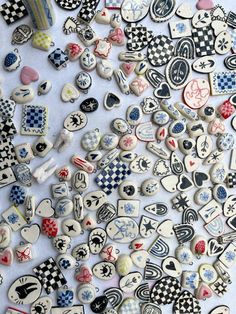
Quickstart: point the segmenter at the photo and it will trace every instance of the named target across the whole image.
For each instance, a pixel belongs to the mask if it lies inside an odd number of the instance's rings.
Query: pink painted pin
[[[5,248],[1,253],[0,251],[0,264],[7,266],[10,266],[13,262],[13,251],[11,247],[9,247]]]
[[[185,102],[190,108],[194,109],[198,109],[205,105],[207,103],[210,93],[210,87],[208,81],[204,79],[192,79],[186,86],[184,90],[184,94],[183,94]]]
[[[126,76],[128,76],[134,71],[136,64],[131,62],[126,62],[122,63],[120,67],[123,72],[124,72]]]
[[[214,8],[214,2],[211,0],[198,0],[197,4],[196,5],[197,9],[200,10],[212,10],[210,9]]]
[[[32,82],[34,82],[38,80],[39,79],[39,75],[37,71],[32,68],[28,66],[24,66],[21,71],[20,75],[20,79],[23,85],[28,85]]]

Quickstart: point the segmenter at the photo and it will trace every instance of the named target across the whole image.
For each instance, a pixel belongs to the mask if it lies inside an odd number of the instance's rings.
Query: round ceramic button
[[[110,262],[103,261],[94,265],[93,269],[92,269],[94,276],[95,276],[99,279],[104,280],[106,281],[111,279],[116,275],[116,271],[115,266],[114,264]]]
[[[199,268],[199,270],[198,271],[201,278],[205,283],[210,284],[216,281],[218,277],[218,275],[215,269],[212,265],[208,264],[202,264]]]
[[[174,137],[174,138],[182,136],[186,130],[186,126],[185,122],[177,120],[175,121],[173,121],[169,126],[169,132],[170,136]]]
[[[127,134],[125,135],[120,138],[119,145],[122,150],[129,151],[134,149],[137,145],[137,143],[138,141],[136,136],[131,134]]]
[[[87,132],[83,135],[81,140],[81,144],[84,149],[89,152],[95,150],[98,146],[101,138],[101,134],[100,134],[99,130],[95,129]]]
[[[157,180],[153,178],[149,179],[148,179],[142,182],[141,186],[141,190],[145,196],[151,196],[156,195],[159,190],[159,184],[158,180]]]
[[[64,233],[70,237],[76,237],[80,235],[81,231],[81,226],[79,222],[74,219],[67,219],[62,222],[62,229]]]
[[[138,192],[138,188],[135,182],[130,180],[125,180],[120,184],[118,189],[120,197],[124,199],[134,199],[136,196]]]
[[[60,217],[64,217],[70,214],[73,210],[73,203],[70,199],[66,198],[61,198],[63,199],[59,199],[57,203],[56,202],[55,211],[56,215]]]
[[[228,191],[226,187],[224,186],[226,185],[220,184],[216,184],[215,186],[214,184],[213,191],[213,196],[217,202],[222,203],[223,203],[227,200],[228,196]]]
[[[126,254],[122,254],[120,255],[119,255],[117,260],[116,263],[116,269],[118,273],[120,276],[124,276],[128,274],[131,270],[133,266],[133,264],[132,260],[130,256]]]
[[[56,261],[57,259],[57,263],[61,269],[65,270],[74,268],[76,264],[76,261],[74,257],[68,254],[60,254],[59,256],[58,254]]]
[[[225,179],[227,174],[227,169],[225,164],[220,162],[215,163],[217,164],[213,164],[210,170],[210,177],[212,182],[215,183],[220,183],[224,182]]]
[[[43,82],[42,80],[38,86],[38,93],[39,97],[40,95],[44,95],[48,93],[51,89],[52,88],[52,84],[51,81],[47,80],[44,80]]]
[[[199,189],[198,189],[194,195],[194,200],[197,205],[204,205],[208,203],[212,198],[212,193],[211,189],[207,188],[201,188]]]
[[[193,265],[193,255],[190,249],[187,247],[183,245],[182,245],[178,247],[177,247],[175,251],[175,255],[179,262],[183,264]]]
[[[143,116],[143,115],[141,107],[136,105],[133,105],[129,106],[126,112],[126,117],[127,121],[131,126],[135,126],[142,122],[141,121]]]
[[[101,139],[100,142],[101,147],[106,150],[111,150],[117,146],[119,141],[119,137],[116,134],[112,133],[106,133],[108,134],[104,134]]]
[[[79,301],[83,304],[90,304],[96,297],[96,291],[95,287],[91,284],[83,284],[79,286],[77,296]]]
[[[158,125],[162,126],[167,124],[169,122],[170,118],[168,114],[168,113],[163,110],[159,110],[155,112],[152,117],[153,122],[157,124]]]

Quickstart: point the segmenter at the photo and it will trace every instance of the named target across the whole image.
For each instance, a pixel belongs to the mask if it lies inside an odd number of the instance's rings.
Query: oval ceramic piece
[[[150,296],[152,302],[159,305],[163,304],[163,305],[172,303],[174,300],[178,298],[181,292],[181,286],[177,278],[174,278],[170,276],[165,276],[156,282],[152,288]],[[158,292],[162,291],[161,292],[161,293]]]
[[[61,99],[65,102],[72,102],[72,103],[77,99],[79,98],[80,94],[78,90],[74,85],[70,83],[65,83],[61,91]]]
[[[88,48],[85,48],[83,52],[80,57],[80,64],[82,68],[86,71],[90,71],[94,69],[96,66],[96,62],[97,64],[96,58],[94,54],[90,52]]]
[[[61,254],[57,256],[56,260],[59,267],[64,270],[71,269],[75,267],[76,263],[76,261],[74,257],[69,254]]]
[[[202,107],[207,103],[210,93],[210,86],[207,80],[198,78],[190,81],[185,87],[183,96],[186,104],[191,108],[194,109],[198,109]]]
[[[113,73],[113,67],[112,63],[108,60],[103,59],[98,62],[96,67],[98,75],[102,78],[104,79],[111,80]]]
[[[95,98],[91,97],[86,99],[80,104],[80,108],[82,112],[88,113],[93,112],[97,110],[99,105],[98,101]]]
[[[182,136],[185,133],[186,129],[186,123],[183,121],[177,120],[170,123],[169,128],[168,128],[170,136],[174,137],[174,138]]]
[[[153,122],[160,126],[165,125],[169,122],[170,118],[169,114],[163,110],[159,110],[155,112],[152,117]]]
[[[91,284],[87,283],[79,286],[77,294],[78,300],[83,304],[89,304],[95,299],[96,295],[96,290],[94,286]]]
[[[35,223],[31,225],[23,227],[20,232],[23,239],[30,243],[36,243],[40,235],[41,231],[41,229],[39,225]],[[0,242],[0,246],[1,248],[1,244]]]
[[[124,150],[120,152],[119,156],[122,161],[126,162],[130,162],[134,160],[137,156],[137,154],[133,152],[129,151],[124,151]]]
[[[206,255],[207,253],[208,244],[207,240],[204,236],[200,235],[195,235],[193,239],[191,241],[190,247],[193,254],[200,258],[200,256]]]
[[[91,254],[99,254],[103,248],[106,243],[107,239],[107,234],[105,230],[101,228],[95,228],[90,232],[88,242]]]
[[[209,314],[230,314],[230,308],[228,306],[224,305],[219,305],[221,306],[218,306],[212,310]]]
[[[101,137],[101,135],[98,129],[94,129],[94,130],[87,131],[82,137],[81,140],[81,144],[84,149],[85,150],[89,152],[94,150],[98,147]]]
[[[137,137],[139,140],[147,142],[148,141],[154,141],[155,139],[153,126],[151,122],[143,122],[145,123],[140,123],[136,128],[135,132]]]
[[[217,148],[216,150],[214,150],[210,153],[206,159],[205,158],[204,164],[209,165],[215,164],[216,163],[222,161],[223,157],[224,157],[224,153],[223,151],[219,151]]]
[[[48,218],[46,217],[50,217],[54,215],[54,208],[52,207],[52,203],[51,199],[47,198],[41,201],[36,208],[35,212],[38,216]]]
[[[232,41],[231,34],[227,31],[223,31],[219,33],[215,40],[215,50],[218,54],[222,55],[228,53],[230,50],[232,46]]]
[[[60,217],[64,217],[69,215],[73,210],[73,203],[70,199],[66,198],[62,198],[61,200],[60,198],[56,204],[55,209],[55,214],[59,216]]]
[[[95,168],[93,164],[84,159],[79,156],[75,155],[73,155],[71,159],[72,164],[73,164],[80,169],[86,171],[88,173],[93,173]]]
[[[236,205],[235,200],[236,202],[236,197],[234,195],[230,195],[227,199],[223,206],[223,212],[224,216],[229,217],[230,217],[236,214]]]
[[[119,282],[119,286],[122,291],[126,293],[130,293],[134,291],[140,284],[141,283],[143,278],[142,279],[142,275],[140,272],[134,271],[136,272],[132,272],[125,276],[121,278]],[[129,285],[128,283],[129,281]]]
[[[8,291],[8,297],[10,301],[16,304],[30,304],[34,302],[40,297],[42,290],[42,286],[40,282],[37,277],[30,275],[24,275],[15,280],[11,285]]]
[[[130,23],[137,22],[145,18],[145,17],[148,13],[149,9],[149,2],[147,2],[144,0],[139,1],[137,0],[134,1],[130,0],[124,0],[121,6],[121,14],[122,18],[125,22]]]
[[[82,243],[80,244],[79,244],[75,247],[73,248],[72,252],[72,256],[78,261],[87,261],[89,259],[90,255],[89,247],[87,243]]]
[[[165,140],[166,136],[167,138],[168,132],[168,131],[166,127],[162,126],[160,127],[159,127],[156,133],[156,137],[158,141],[162,141]]]
[[[210,170],[210,177],[212,182],[215,183],[223,183],[226,177],[227,173],[227,168],[225,164],[220,162],[215,163],[217,164],[213,164]]]
[[[117,146],[119,141],[119,137],[116,134],[112,133],[107,133],[105,134],[101,137],[100,144],[103,149],[107,150],[111,150]]]
[[[131,270],[133,266],[133,262],[130,256],[126,254],[120,254],[116,262],[116,269],[119,275],[121,276],[125,276],[130,273]]]
[[[25,24],[20,24],[22,25],[17,26],[14,30],[12,34],[12,39],[11,43],[14,45],[15,44],[21,45],[27,42],[32,37],[33,33],[33,31],[31,27]]]
[[[187,123],[187,131],[190,137],[195,137],[203,135],[205,130],[204,128],[204,124],[200,121],[192,121]]]
[[[150,13],[151,19],[155,22],[163,22],[169,19],[174,15],[175,11],[175,4],[176,4],[175,0],[171,0],[166,4],[165,9],[166,10],[162,10],[162,4],[161,0],[152,0],[150,6]]]
[[[72,181],[72,185],[75,190],[81,193],[87,190],[89,185],[89,177],[88,173],[82,170],[78,170],[73,174]]]
[[[64,128],[71,132],[77,131],[85,127],[87,123],[87,117],[83,112],[79,111],[73,111],[65,118],[64,123]]]
[[[22,84],[27,85],[28,85],[32,82],[34,82],[38,80],[39,79],[39,75],[37,71],[31,67],[27,66],[24,66],[21,70],[20,77],[20,81],[21,79]]]
[[[228,196],[228,191],[224,184],[216,184],[215,186],[214,184],[213,191],[213,196],[216,201],[220,203],[224,203],[227,200]]]
[[[103,296],[99,296],[94,299],[90,305],[90,307],[92,311],[92,312],[97,313],[104,313],[105,309],[106,310],[108,303],[109,300],[108,299],[106,296],[102,295]]]
[[[131,134],[128,134],[124,135],[120,138],[119,143],[120,148],[125,151],[130,151],[132,150],[137,146],[138,140],[136,136]]]
[[[95,276],[99,279],[107,281],[108,280],[112,279],[116,274],[116,270],[114,264],[110,262],[103,261],[94,265],[92,269],[94,276]]]
[[[0,241],[0,247],[1,249],[6,247],[10,244],[11,240],[11,236],[12,232],[10,226],[7,224],[1,224],[0,227],[0,236],[1,234]]]
[[[234,136],[230,133],[223,133],[222,135],[221,133],[217,139],[217,142],[216,142],[218,149],[222,151],[226,151],[232,149],[234,145]]]
[[[129,297],[125,299],[124,299],[122,303],[119,308],[119,314],[125,314],[127,313],[127,309],[129,309],[130,314],[139,313],[140,311],[140,306],[139,302],[140,302],[138,299],[130,297]],[[130,310],[131,309],[133,310]]]
[[[165,70],[167,83],[169,84],[171,88],[175,90],[182,89],[189,81],[191,75],[191,71],[190,66],[188,62],[185,58],[179,57],[173,57],[167,65]]]
[[[31,313],[36,313],[34,314],[41,313],[38,311],[43,311],[44,314],[50,314],[52,306],[52,301],[50,297],[44,296],[45,297],[41,297],[32,304],[30,309]]]
[[[200,28],[205,27],[211,24],[211,17],[210,12],[209,12],[205,10],[198,10],[194,15],[192,19],[192,24],[194,28]]]
[[[134,70],[137,75],[144,75],[146,71],[148,68],[148,62],[145,60],[141,60],[143,61],[139,61],[136,65]]]
[[[165,143],[167,147],[170,151],[174,151],[178,149],[178,140],[177,142],[176,138],[170,136],[166,138]]]
[[[201,264],[198,270],[199,274],[199,275],[202,280],[203,281],[207,284],[209,284],[213,283],[217,280],[218,276],[218,275],[214,267],[210,264],[202,264],[202,266]]]
[[[200,73],[209,73],[213,72],[216,68],[216,62],[212,56],[203,56],[203,57],[196,59],[192,65],[193,70]]]
[[[86,93],[87,93],[89,88],[91,87],[92,83],[92,79],[89,73],[85,72],[86,71],[82,71],[78,73],[75,78],[75,83],[78,89],[83,92]]]
[[[147,196],[152,196],[156,195],[159,190],[159,181],[153,178],[151,178],[142,182],[141,186],[141,190],[144,195]]]
[[[66,252],[70,246],[71,240],[71,238],[69,236],[65,235],[59,235],[55,237],[52,240],[53,245],[58,252],[62,254]]]
[[[153,303],[143,303],[142,308],[142,314],[147,314],[151,313],[156,314],[162,314],[162,311],[159,306]]]
[[[132,126],[134,126],[138,125],[141,121],[143,116],[142,111],[140,106],[136,105],[132,105],[130,106],[129,106],[126,112],[126,119],[128,123]]]
[[[117,83],[118,87],[119,87],[121,92],[124,94],[128,95],[130,93],[130,89],[128,81],[125,75],[121,69],[115,69],[113,72],[113,74]]]
[[[182,267],[180,263],[175,257],[169,256],[163,260],[161,266],[164,272],[168,275],[174,277],[179,277],[182,273]]]
[[[226,67],[230,70],[235,70],[236,66],[236,54],[233,54],[229,56],[224,59],[224,63]]]
[[[151,168],[152,164],[152,160],[148,157],[145,155],[138,155],[130,164],[130,170],[135,173],[139,173],[140,174],[145,173]]]
[[[35,94],[33,88],[27,85],[22,85],[13,89],[12,93],[11,94],[12,99],[17,103],[22,104],[24,104],[33,100]]]
[[[144,269],[146,265],[146,263],[149,258],[149,253],[145,250],[139,250],[132,252],[130,255],[131,258],[133,263],[136,267]]]
[[[102,156],[103,156],[101,151],[97,150],[93,150],[95,151],[88,152],[87,156],[86,154],[86,159],[91,162],[95,162],[101,160]]]
[[[112,132],[118,135],[125,135],[132,132],[131,129],[130,125],[128,124],[126,120],[119,118],[113,119],[110,125]]]
[[[177,189],[178,180],[178,176],[174,175],[170,175],[163,177],[160,181],[160,182],[163,188],[167,191],[171,193],[175,192]]]
[[[212,138],[208,135],[203,134],[203,135],[198,136],[196,142],[196,151],[199,158],[204,159],[212,152],[213,145]]]
[[[168,219],[165,220],[159,224],[159,225],[156,231],[157,233],[164,237],[169,238],[174,236],[173,225],[174,225],[172,220]]]
[[[21,57],[19,53],[18,49],[13,49],[15,50],[10,52],[5,56],[3,65],[5,70],[10,72],[16,70],[20,65],[21,61]]]
[[[185,264],[192,265],[193,263],[193,255],[190,249],[187,247],[183,245],[181,245],[177,247],[175,251],[175,255],[178,260],[181,264]]]
[[[44,80],[40,82],[38,86],[38,93],[39,97],[41,95],[46,95],[50,91],[52,87],[52,83],[48,80]]]
[[[70,237],[76,237],[80,235],[81,231],[81,226],[79,222],[74,219],[67,219],[62,222],[62,229],[65,234]]]
[[[198,113],[201,118],[207,122],[211,122],[215,117],[216,115],[216,111],[214,106],[207,104],[205,105],[198,110]]]
[[[85,195],[83,199],[84,205],[88,210],[93,211],[94,211],[100,208],[103,204],[107,202],[107,195],[102,191],[98,190],[96,191],[90,192]]]
[[[116,242],[121,243],[128,243],[135,239],[137,237],[139,230],[138,226],[136,222],[136,221],[131,218],[127,217],[117,217],[108,223],[106,227],[106,231],[109,237]]]
[[[179,139],[178,140],[178,145],[181,152],[186,155],[191,154],[191,153],[194,149],[196,144],[195,140],[191,138],[181,138]]]
[[[135,181],[128,180],[124,180],[119,186],[118,188],[119,194],[121,198],[129,200],[129,199],[133,199],[137,196],[138,190],[138,189],[137,185]]]
[[[212,193],[211,189],[207,188],[201,188],[199,189],[198,189],[194,195],[194,200],[197,205],[204,205],[208,203],[212,198]]]

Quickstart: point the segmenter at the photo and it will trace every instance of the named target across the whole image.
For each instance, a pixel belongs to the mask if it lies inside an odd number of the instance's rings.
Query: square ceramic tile
[[[16,153],[15,155],[14,147],[10,139],[8,138],[1,141],[0,142],[0,170],[16,165],[18,162],[16,158]]]
[[[23,108],[22,119],[21,130],[21,134],[24,135],[46,135],[48,127],[48,111],[46,107],[44,106],[28,105],[24,105]]]
[[[3,210],[2,216],[7,223],[9,224],[13,231],[16,231],[23,227],[23,226],[27,224],[27,222],[22,214],[17,207],[13,206],[11,206],[11,207],[4,211]]]

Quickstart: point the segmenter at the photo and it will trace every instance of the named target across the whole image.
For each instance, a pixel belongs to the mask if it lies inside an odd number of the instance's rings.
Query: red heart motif
[[[32,68],[28,66],[24,66],[21,71],[20,76],[21,81],[24,85],[28,85],[32,82],[34,82],[38,80],[39,79],[39,75],[37,71]]]
[[[88,221],[87,220],[86,225],[91,225],[91,223],[92,222]]]
[[[142,244],[140,243],[136,243],[135,246],[136,249],[138,249],[142,247]]]
[[[1,252],[0,253],[0,264],[4,265],[9,266],[12,264],[13,260],[13,254],[12,247],[11,249],[10,247],[5,249]]]
[[[195,163],[196,162],[190,161],[190,166],[193,166]]]
[[[124,71],[126,75],[130,75],[133,71],[135,67],[135,64],[133,63],[123,63],[121,67],[123,71]]]
[[[89,268],[86,266],[81,266],[79,273],[77,273],[76,278],[76,280],[82,283],[88,283],[92,281],[92,274],[90,268]]]
[[[209,295],[209,291],[205,290],[204,289],[203,294],[204,297]]]
[[[106,16],[106,13],[104,12],[103,11],[101,15],[103,16]]]
[[[169,144],[173,146],[174,147],[176,147],[175,142],[173,139],[171,140],[169,140]]]

